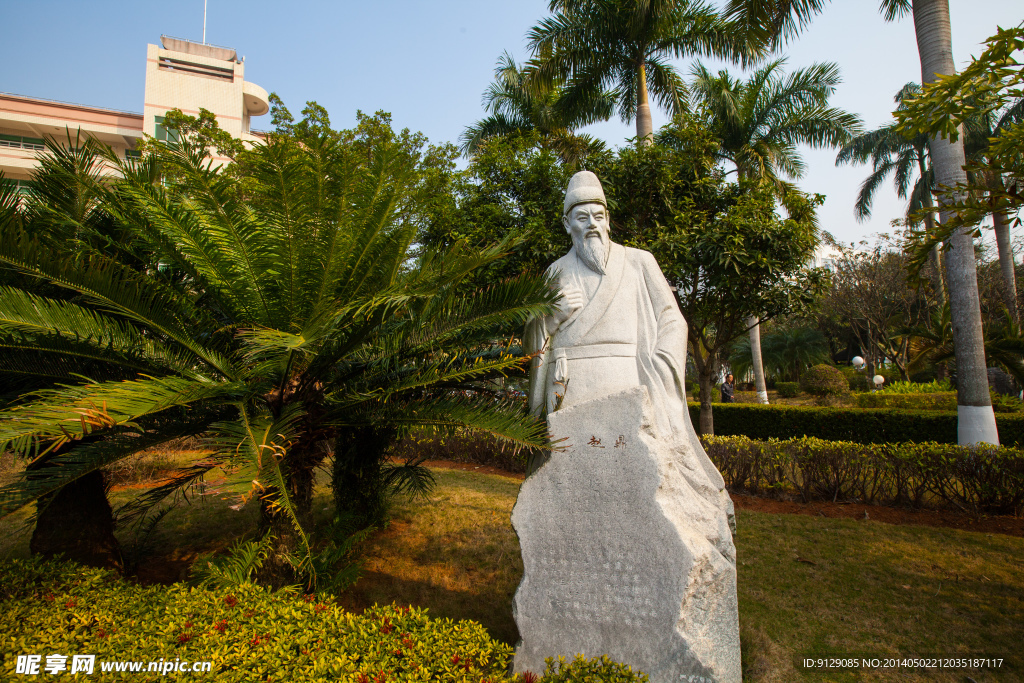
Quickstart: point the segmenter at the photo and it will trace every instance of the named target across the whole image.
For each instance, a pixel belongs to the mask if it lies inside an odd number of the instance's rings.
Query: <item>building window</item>
[[[24,195],[33,192],[35,189],[35,182],[28,180],[21,180],[5,178],[3,182],[11,187],[20,194]]]
[[[141,159],[142,156],[140,151],[128,148],[125,148],[125,159]]]
[[[180,139],[180,135],[178,131],[174,129],[166,129],[163,124],[165,117],[157,116],[155,119],[155,127],[154,136],[156,140],[172,145],[177,145]]]
[[[15,148],[37,151],[43,151],[45,148],[45,141],[42,139],[29,137],[6,135],[0,134],[0,147]]]

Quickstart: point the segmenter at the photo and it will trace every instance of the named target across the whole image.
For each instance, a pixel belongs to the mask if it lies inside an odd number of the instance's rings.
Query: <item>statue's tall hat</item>
[[[583,203],[599,203],[607,208],[607,201],[600,180],[592,171],[579,171],[570,180],[565,195],[563,211],[563,215],[567,215],[574,206]]]

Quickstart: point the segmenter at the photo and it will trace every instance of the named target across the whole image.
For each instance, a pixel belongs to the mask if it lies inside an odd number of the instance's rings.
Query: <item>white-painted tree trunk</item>
[[[756,317],[752,317],[747,321],[750,326],[750,345],[752,357],[752,364],[755,380],[755,386],[759,403],[765,404],[769,403],[763,366],[759,329],[759,319]]]
[[[947,241],[949,248],[945,260],[957,367],[958,439],[961,445],[983,442],[999,444],[998,433],[989,393],[973,240],[969,230],[961,229]],[[912,5],[924,85],[937,80],[938,76],[955,74],[951,43],[951,30],[948,0],[913,0]],[[929,142],[936,187],[951,187],[967,180],[963,168],[965,160],[962,135],[955,143],[937,136]],[[940,203],[941,222],[945,223],[950,214]]]

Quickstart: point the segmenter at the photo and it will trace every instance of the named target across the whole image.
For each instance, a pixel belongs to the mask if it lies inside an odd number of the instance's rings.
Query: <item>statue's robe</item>
[[[639,385],[646,386],[655,414],[658,437],[671,445],[676,461],[692,490],[689,496],[702,510],[692,521],[726,558],[736,561],[730,530],[734,510],[720,473],[707,456],[695,432],[686,405],[684,379],[688,329],[673,294],[652,253],[611,243],[604,275],[589,301],[566,321],[558,325],[551,317],[533,320],[527,325],[525,342],[528,352],[535,354],[530,369],[530,409],[539,417],[557,409],[605,396]],[[584,265],[573,250],[549,266],[548,273],[556,277],[560,288],[572,286],[582,289]]]

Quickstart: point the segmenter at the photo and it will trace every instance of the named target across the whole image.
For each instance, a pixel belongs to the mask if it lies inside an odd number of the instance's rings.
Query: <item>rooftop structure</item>
[[[235,50],[162,35],[160,46],[149,44],[147,48],[146,77],[142,114],[4,93],[0,93],[0,169],[6,177],[26,186],[36,165],[36,155],[45,149],[46,137],[55,138],[58,142],[66,140],[69,132],[73,143],[78,135],[91,136],[111,146],[119,155],[132,156],[143,134],[167,141],[167,133],[162,124],[167,112],[175,108],[190,116],[197,116],[201,107],[214,113],[222,129],[245,142],[254,143],[261,138],[250,131],[251,117],[266,114],[269,109],[268,94],[262,87],[244,80],[244,59],[238,59]]]

